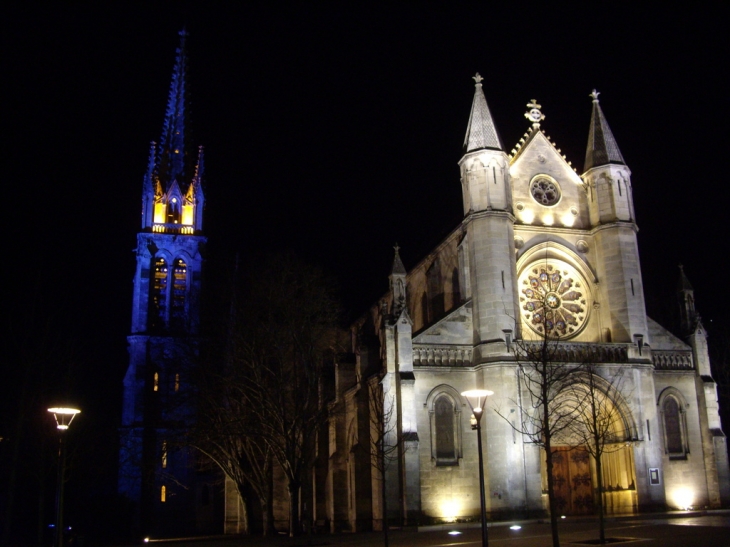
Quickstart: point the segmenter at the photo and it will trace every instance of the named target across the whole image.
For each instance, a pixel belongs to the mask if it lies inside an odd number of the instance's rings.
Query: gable
[[[514,157],[510,167],[511,185],[513,204],[517,220],[524,224],[578,228],[589,228],[589,211],[587,198],[582,180],[562,155],[540,130],[531,134],[527,142]]]

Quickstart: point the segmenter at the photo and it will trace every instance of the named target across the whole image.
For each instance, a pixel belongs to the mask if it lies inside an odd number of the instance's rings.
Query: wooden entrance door
[[[594,503],[589,454],[584,448],[557,447],[553,449],[553,475],[557,506],[561,515],[579,515],[592,514],[594,510]]]

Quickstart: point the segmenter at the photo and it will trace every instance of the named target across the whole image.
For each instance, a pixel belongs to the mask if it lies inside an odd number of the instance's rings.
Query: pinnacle
[[[406,275],[407,273],[399,254],[399,250],[400,248],[396,242],[396,245],[394,246],[395,252],[392,269],[391,274]]]

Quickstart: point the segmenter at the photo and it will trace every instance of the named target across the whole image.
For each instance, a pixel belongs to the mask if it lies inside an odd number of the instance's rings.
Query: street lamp
[[[48,408],[48,413],[53,413],[59,435],[59,452],[57,478],[56,505],[56,511],[55,534],[54,543],[55,547],[63,547],[63,502],[65,463],[65,434],[69,427],[75,416],[81,412],[80,409],[60,407]]]
[[[482,547],[488,547],[488,532],[486,518],[486,505],[484,479],[482,442],[481,435],[481,426],[480,424],[483,413],[483,403],[487,397],[493,395],[494,392],[487,390],[477,390],[462,391],[461,395],[467,400],[472,411],[472,429],[476,429],[477,433],[478,449],[479,477],[481,512]]]

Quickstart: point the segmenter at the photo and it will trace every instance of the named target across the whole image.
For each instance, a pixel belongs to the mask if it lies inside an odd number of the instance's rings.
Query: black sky
[[[413,265],[462,219],[458,165],[473,94],[472,74],[483,74],[485,94],[505,146],[510,150],[529,126],[523,115],[527,101],[537,99],[547,117],[541,126],[580,171],[583,164],[591,109],[590,90],[601,91],[601,104],[632,175],[645,289],[650,313],[660,315],[673,306],[678,263],[684,263],[705,321],[724,321],[726,297],[711,282],[726,269],[715,258],[727,252],[725,209],[730,193],[720,167],[727,155],[727,7],[617,9],[607,2],[574,9],[546,7],[525,9],[461,3],[447,9],[420,3],[267,3],[224,8],[216,3],[169,2],[148,4],[20,5],[5,10],[2,20],[2,135],[7,318],[13,319],[34,300],[59,334],[77,346],[74,362],[65,362],[70,395],[116,421],[126,360],[125,337],[129,331],[135,238],[139,226],[141,187],[150,141],[159,139],[179,31],[185,25],[189,31],[190,151],[200,144],[206,146],[206,229],[212,253],[251,256],[266,250],[293,249],[327,268],[339,281],[348,312],[357,312],[385,291],[393,244],[398,240],[406,267]],[[4,366],[17,371],[25,364],[9,359]]]

